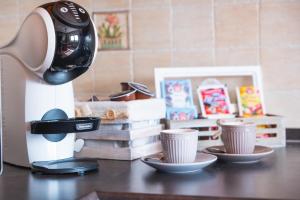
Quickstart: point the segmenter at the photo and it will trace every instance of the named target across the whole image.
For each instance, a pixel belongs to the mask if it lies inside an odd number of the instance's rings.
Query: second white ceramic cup
[[[237,154],[250,154],[254,152],[256,140],[256,127],[255,123],[252,123],[240,121],[228,121],[218,120],[217,124],[221,127],[222,131],[221,138],[224,144],[225,149],[226,153]]]
[[[198,132],[197,130],[189,129],[172,129],[168,130],[165,130],[160,133],[164,157],[165,162],[172,163],[189,163],[194,162],[196,156],[197,150],[198,136]]]

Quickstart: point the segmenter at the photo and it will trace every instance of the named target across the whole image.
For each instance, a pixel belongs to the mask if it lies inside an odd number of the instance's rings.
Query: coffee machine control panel
[[[88,25],[89,23],[89,16],[86,10],[83,8],[72,2],[67,1],[63,1],[61,2],[57,2],[53,7],[53,12],[56,17],[63,23],[76,28],[84,27]]]

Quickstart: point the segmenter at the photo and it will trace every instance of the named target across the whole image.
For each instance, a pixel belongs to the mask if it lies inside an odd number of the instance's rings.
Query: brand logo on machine
[[[84,123],[80,124],[76,124],[76,130],[80,131],[85,130],[89,130],[93,128],[93,123]]]

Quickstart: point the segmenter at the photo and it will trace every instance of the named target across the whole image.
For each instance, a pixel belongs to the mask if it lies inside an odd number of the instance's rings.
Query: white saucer
[[[212,163],[216,161],[217,157],[213,155],[204,153],[198,152],[195,161],[192,163],[179,163],[181,164],[175,163],[165,163],[163,160],[163,154],[161,153],[141,158],[142,161],[146,164],[158,170],[159,171],[170,173],[187,173],[194,172],[198,171]]]
[[[216,155],[217,156],[219,160],[236,163],[251,163],[260,161],[263,158],[269,155],[275,151],[271,148],[263,146],[258,146],[260,145],[255,146],[255,148],[254,153],[250,154],[232,154],[226,153],[224,146],[223,145],[221,146],[214,146],[206,148],[203,152],[210,154]]]

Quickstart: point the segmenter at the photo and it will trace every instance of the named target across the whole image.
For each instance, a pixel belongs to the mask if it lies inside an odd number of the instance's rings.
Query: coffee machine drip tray
[[[52,161],[43,161],[33,162],[31,168],[32,168],[32,172],[36,173],[49,174],[67,174],[76,173],[80,175],[83,175],[88,172],[98,170],[98,163],[96,159],[82,158],[66,158],[68,159],[64,159]]]

